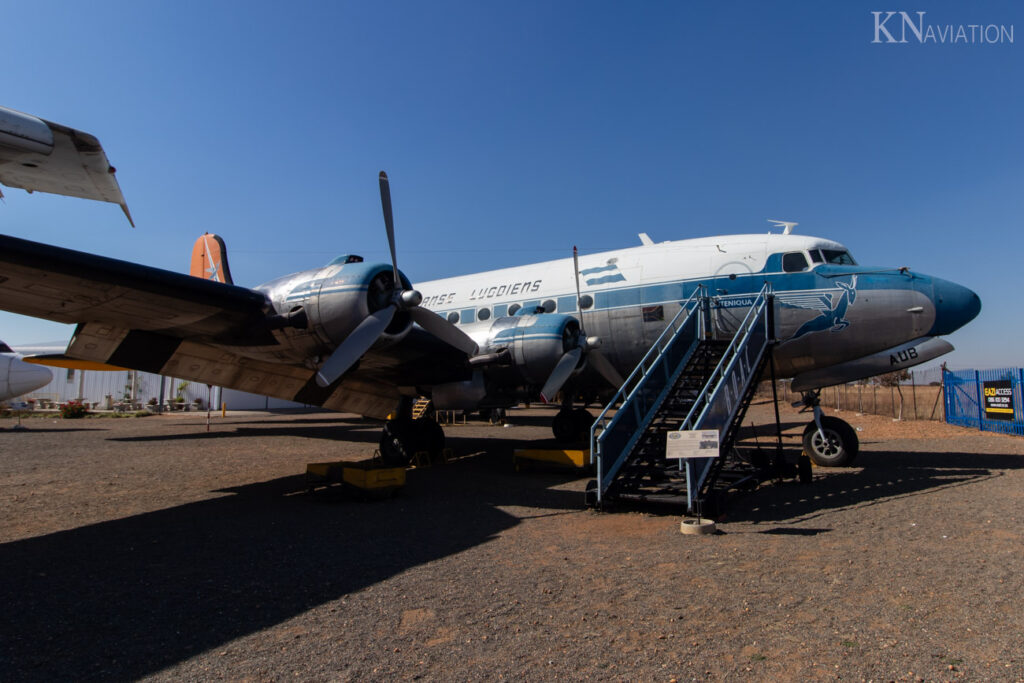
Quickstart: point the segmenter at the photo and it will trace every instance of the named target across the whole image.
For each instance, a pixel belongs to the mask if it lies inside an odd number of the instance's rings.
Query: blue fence
[[[943,384],[946,421],[951,424],[984,430],[1024,436],[1024,404],[1022,400],[1022,388],[1024,384],[1024,369],[1018,368],[1007,369],[947,371],[943,373]]]

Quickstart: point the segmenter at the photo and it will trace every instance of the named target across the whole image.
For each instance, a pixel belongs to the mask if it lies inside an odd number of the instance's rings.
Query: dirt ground
[[[411,470],[402,495],[378,502],[356,502],[331,491],[306,492],[305,463],[367,457],[375,448],[379,425],[346,415],[238,413],[215,419],[209,433],[202,414],[125,419],[27,419],[28,432],[0,432],[0,680],[134,679],[327,680],[400,679],[445,680],[703,680],[729,678],[796,680],[1024,680],[1024,572],[1024,440],[923,421],[896,423],[887,418],[840,413],[857,428],[863,449],[855,467],[816,471],[813,485],[771,484],[736,500],[716,536],[683,536],[676,515],[641,512],[598,513],[583,508],[584,473],[540,469],[515,473],[510,449],[548,437],[548,411],[512,412],[509,427],[473,423],[446,428],[456,459],[447,465]],[[805,418],[785,409],[786,448],[794,449]],[[744,423],[770,422],[771,406],[757,405]]]

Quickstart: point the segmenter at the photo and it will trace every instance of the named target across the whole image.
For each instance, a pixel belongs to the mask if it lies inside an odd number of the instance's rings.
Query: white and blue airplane
[[[288,275],[252,289],[0,235],[0,309],[78,326],[65,352],[69,358],[179,377],[382,419],[392,416],[381,442],[386,453],[398,455],[439,448],[444,434],[433,419],[410,420],[408,406],[414,396],[431,396],[437,408],[485,409],[552,397],[565,386],[563,410],[555,417],[556,434],[581,436],[590,417],[572,406],[573,397],[606,395],[636,364],[684,301],[701,284],[713,295],[716,327],[726,332],[737,323],[766,281],[775,291],[777,345],[772,350],[779,375],[793,377],[793,388],[812,396],[822,387],[913,366],[953,349],[942,337],[969,322],[980,312],[980,298],[966,287],[906,269],[861,266],[840,242],[791,234],[721,236],[655,243],[642,234],[640,246],[579,257],[580,294],[576,293],[576,263],[570,258],[421,283],[415,289],[393,262],[369,264],[356,255],[342,255],[321,268]],[[380,179],[389,247],[395,254],[389,185],[383,172]],[[833,422],[827,426],[841,438],[847,430]]]
[[[146,371],[388,420],[381,441],[382,453],[397,459],[443,446],[444,433],[433,418],[410,419],[412,398],[430,395],[436,409],[487,409],[552,398],[561,391],[563,402],[553,424],[556,435],[578,439],[593,418],[572,404],[577,397],[599,397],[614,392],[696,287],[703,285],[713,298],[715,328],[726,334],[739,322],[766,282],[775,291],[775,367],[813,407],[821,387],[911,367],[953,350],[943,337],[977,317],[982,303],[974,292],[958,284],[903,268],[863,266],[837,241],[792,234],[793,223],[779,222],[783,233],[719,236],[656,243],[642,233],[640,246],[540,263],[420,283],[416,287],[398,270],[388,176],[381,172],[379,182],[391,263],[368,263],[356,255],[341,255],[326,265],[249,288],[0,235],[0,309],[78,326],[65,352],[67,358]],[[844,421],[819,416],[820,462],[843,465],[856,453],[855,433]],[[197,274],[228,271],[205,263]]]

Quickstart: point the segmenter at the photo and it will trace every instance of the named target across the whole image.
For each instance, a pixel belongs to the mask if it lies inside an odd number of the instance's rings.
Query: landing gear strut
[[[814,421],[807,425],[803,434],[803,451],[817,465],[827,467],[847,466],[852,463],[859,451],[859,441],[855,430],[845,421],[835,417],[823,415],[820,406],[819,396],[820,390],[804,392],[802,403],[807,407],[811,407],[814,412]]]
[[[407,408],[404,402],[399,411],[399,417],[385,422],[379,445],[382,460],[389,465],[398,466],[407,466],[417,452],[427,452],[432,460],[440,456],[445,444],[445,437],[443,429],[432,416],[425,416],[415,419],[411,418],[411,407]]]
[[[563,443],[579,443],[589,439],[590,429],[594,421],[593,415],[583,408],[573,408],[569,406],[564,406],[553,419],[552,430],[556,440]]]

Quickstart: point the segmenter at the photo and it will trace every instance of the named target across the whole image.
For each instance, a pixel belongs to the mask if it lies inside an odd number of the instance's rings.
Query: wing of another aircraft
[[[118,204],[134,228],[133,221],[115,176],[115,169],[110,164],[97,138],[87,133],[0,106],[0,184],[22,189],[97,200]]]

